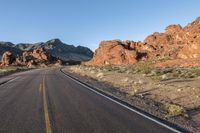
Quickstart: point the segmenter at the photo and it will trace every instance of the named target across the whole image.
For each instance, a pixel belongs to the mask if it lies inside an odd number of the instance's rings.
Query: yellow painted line
[[[50,119],[48,110],[47,97],[45,87],[45,76],[43,79],[42,87],[43,95],[43,99],[44,111],[45,121],[46,129],[46,133],[52,133]]]

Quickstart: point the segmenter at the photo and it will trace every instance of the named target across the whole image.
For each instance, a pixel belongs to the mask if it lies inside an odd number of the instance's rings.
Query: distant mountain
[[[46,53],[52,56],[60,59],[64,61],[70,61],[68,60],[79,61],[86,61],[92,58],[93,54],[93,53],[90,49],[86,47],[80,46],[74,47],[76,46],[66,44],[62,42],[58,39],[53,39],[46,42],[35,43],[33,44],[27,43],[13,44],[9,42],[0,42],[0,57],[2,56],[4,52],[9,51],[15,56],[19,55],[23,55],[21,54],[26,51],[29,52],[38,49],[43,48]]]
[[[16,48],[14,44],[9,42],[2,42],[1,40],[0,45],[0,59],[1,59],[4,52],[8,51],[12,52],[12,53],[14,56],[21,55],[23,51],[17,48]]]

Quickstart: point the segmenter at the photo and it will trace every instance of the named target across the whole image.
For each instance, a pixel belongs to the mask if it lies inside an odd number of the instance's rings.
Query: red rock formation
[[[35,58],[39,60],[46,61],[48,60],[48,57],[46,53],[43,48],[39,48],[41,49],[37,49],[32,52],[31,55]]]
[[[134,42],[128,42],[124,43],[118,40],[114,40],[110,41],[103,41],[101,42],[99,47],[96,51],[92,60],[87,63],[88,64],[93,64],[97,65],[106,64],[133,64],[137,62],[137,59],[138,53],[134,48]]]
[[[181,60],[180,62],[184,60],[185,59],[193,59],[200,62],[200,17],[193,22],[189,24],[185,27],[183,28],[179,25],[171,25],[166,28],[164,33],[160,33],[156,32],[151,35],[148,36],[143,42],[125,41],[115,41],[117,40],[109,41],[105,41],[101,42],[99,47],[95,52],[93,59],[87,63],[86,64],[102,65],[105,64],[133,64],[138,61],[143,60],[150,59],[154,59],[161,63],[160,60],[167,60],[167,59],[178,61],[178,59],[182,59]],[[195,63],[197,64],[191,63],[196,66],[196,65],[200,64],[200,63]],[[190,66],[189,63],[188,65],[184,65],[186,66]],[[178,64],[180,63],[175,63]]]
[[[199,59],[200,57],[200,17],[196,19],[197,20],[193,22],[184,28],[184,32],[185,34],[182,39],[183,39],[183,40],[185,44],[183,48],[182,48],[178,54],[178,57],[183,59],[187,59],[192,58]]]
[[[14,64],[15,65],[22,66],[23,65],[27,65],[23,62],[23,58],[24,57],[20,56],[16,58]]]
[[[34,67],[35,65],[48,64],[55,64],[53,63],[59,59],[55,58],[54,58],[53,62],[49,56],[48,58],[48,56],[44,50],[45,49],[35,49],[37,50],[33,50],[33,52],[23,52],[22,56],[15,57],[17,58],[12,57],[12,53],[10,52],[5,52],[2,57],[2,61],[1,65],[3,66],[7,66],[12,64],[15,65],[22,65],[30,67]],[[59,64],[62,61],[58,61]]]
[[[58,67],[62,66],[62,62],[63,61],[59,60],[53,65],[57,67]]]
[[[4,53],[1,60],[1,66],[10,66],[8,65],[12,64],[13,60],[12,55],[12,53],[8,51]]]
[[[24,64],[28,64],[28,66],[31,66],[35,64],[40,64],[48,61],[48,57],[46,53],[43,49],[35,49],[37,50],[33,50],[33,52],[25,52],[23,53],[21,63]]]

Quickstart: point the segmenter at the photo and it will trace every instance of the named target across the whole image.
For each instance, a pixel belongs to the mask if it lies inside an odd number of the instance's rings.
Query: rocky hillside
[[[144,60],[154,60],[161,64],[158,66],[166,65],[170,65],[170,63],[166,63],[164,62],[170,60],[173,65],[179,65],[183,64],[176,61],[180,59],[180,62],[188,62],[192,59],[196,66],[200,65],[200,17],[193,22],[184,27],[180,25],[170,25],[166,28],[164,33],[160,33],[156,32],[146,38],[143,42],[125,41],[116,40],[106,41],[101,41],[99,48],[95,52],[94,56],[92,60],[87,63],[90,64],[96,65],[109,64],[133,64],[139,61]],[[192,65],[188,63],[184,66],[189,66]]]
[[[19,49],[15,47],[15,45],[9,42],[0,42],[0,59],[1,59],[3,54],[7,51],[10,51],[14,56],[21,55],[22,54],[22,50]]]
[[[54,39],[43,43],[44,42],[32,44],[27,44],[23,43],[15,45],[11,43],[7,42],[0,42],[0,56],[2,59],[0,64],[6,66],[11,64],[20,65],[25,65],[30,66],[40,64],[50,64],[58,62],[78,62],[87,61],[92,58],[93,52],[88,48],[80,46],[76,47],[72,45],[68,45],[63,43],[58,39]]]
[[[61,59],[62,60],[66,61],[71,60],[80,61],[84,61],[88,60],[92,57],[93,53],[89,48],[81,46],[76,47],[72,45],[68,45],[62,42],[58,39],[54,39],[49,41],[48,41],[44,43],[43,42],[39,43],[31,44],[17,44],[15,47],[23,51],[33,51],[33,50],[42,48],[49,54],[55,57],[57,57]]]

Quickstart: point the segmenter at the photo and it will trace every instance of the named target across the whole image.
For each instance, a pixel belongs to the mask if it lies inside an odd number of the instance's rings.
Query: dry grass
[[[4,67],[0,68],[0,76],[4,76],[12,73],[22,71],[29,70],[29,68],[25,67],[11,66],[7,66],[9,67]]]

